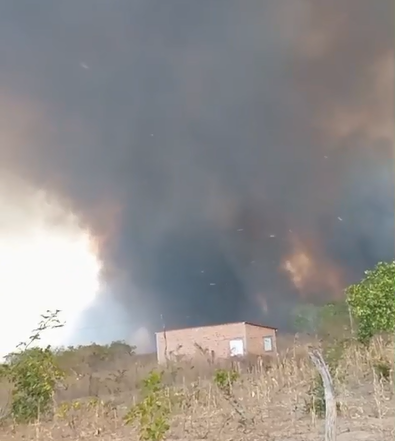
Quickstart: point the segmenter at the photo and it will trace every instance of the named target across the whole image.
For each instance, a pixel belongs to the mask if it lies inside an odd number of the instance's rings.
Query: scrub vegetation
[[[322,380],[308,356],[310,344],[320,348],[333,379],[336,394],[339,440],[392,440],[395,411],[394,386],[394,344],[392,336],[395,329],[395,262],[381,263],[366,273],[364,279],[346,290],[345,300],[320,306],[304,305],[294,313],[296,335],[279,335],[279,354],[269,359],[244,359],[213,362],[202,354],[192,361],[157,366],[155,355],[137,355],[133,347],[124,342],[115,342],[106,346],[96,345],[58,349],[37,347],[40,335],[48,329],[59,326],[58,311],[46,313],[28,341],[19,345],[0,368],[0,440],[137,440],[155,441],[170,440],[318,440],[322,435],[326,404]]]

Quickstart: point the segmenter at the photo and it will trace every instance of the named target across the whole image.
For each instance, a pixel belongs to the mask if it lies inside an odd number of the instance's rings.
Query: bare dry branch
[[[326,413],[325,424],[325,441],[336,441],[336,429],[337,409],[335,396],[332,378],[328,368],[325,362],[322,354],[319,349],[310,347],[308,352],[311,359],[322,378],[325,394]]]

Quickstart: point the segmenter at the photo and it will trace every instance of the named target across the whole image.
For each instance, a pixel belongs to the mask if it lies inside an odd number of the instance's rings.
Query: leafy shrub
[[[229,371],[224,369],[217,369],[214,376],[214,381],[218,388],[228,397],[232,395],[232,387],[237,380],[238,380],[240,376],[238,372],[234,370]]]
[[[46,330],[56,328],[61,326],[57,317],[59,311],[52,313],[48,311],[46,315],[43,315],[38,327],[33,333],[28,342],[19,344],[16,352],[7,356],[7,368],[3,369],[3,373],[12,385],[11,414],[17,422],[30,422],[35,420],[40,416],[47,414],[52,408],[53,395],[59,381],[63,379],[64,375],[62,371],[57,365],[56,358],[50,347],[44,348],[35,347],[34,345],[40,338],[41,333]]]
[[[166,434],[170,428],[169,420],[171,413],[171,404],[170,399],[166,392],[165,388],[162,382],[163,374],[153,370],[144,381],[142,390],[143,396],[142,400],[136,405],[131,408],[125,417],[125,424],[131,424],[137,420],[139,428],[139,439],[142,441],[160,441],[165,439]]]
[[[392,333],[395,329],[395,261],[387,263],[379,262],[373,270],[366,271],[364,279],[358,283],[349,287],[346,291],[347,301],[352,310],[353,314],[358,319],[358,339],[364,343],[368,343],[372,337],[377,333],[388,332]]]

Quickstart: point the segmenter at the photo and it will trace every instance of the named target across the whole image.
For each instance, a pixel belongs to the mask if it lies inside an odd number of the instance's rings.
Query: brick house
[[[167,359],[179,359],[192,358],[202,355],[202,351],[212,359],[225,359],[234,356],[243,356],[252,355],[259,356],[276,354],[276,341],[277,329],[270,327],[247,322],[228,323],[227,324],[161,331],[156,333],[157,359],[159,363],[165,363]]]

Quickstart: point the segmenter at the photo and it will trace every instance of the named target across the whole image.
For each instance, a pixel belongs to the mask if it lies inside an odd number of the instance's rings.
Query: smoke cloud
[[[11,2],[0,4],[0,176],[6,171],[21,176],[35,188],[49,189],[95,233],[105,265],[105,291],[81,322],[81,329],[98,328],[111,338],[146,334],[142,327],[184,326],[236,320],[256,320],[286,329],[290,310],[299,301],[321,301],[342,296],[342,288],[360,276],[365,267],[394,256],[394,171],[393,158],[394,8],[391,0],[290,0],[262,1],[218,0],[214,2],[145,0],[98,2],[92,0],[59,2],[36,0],[33,5]]]

